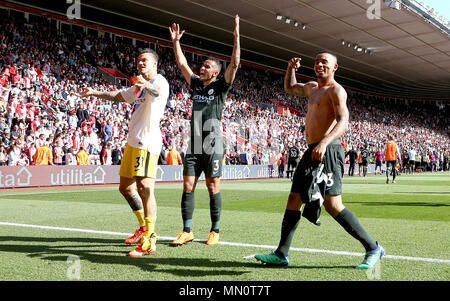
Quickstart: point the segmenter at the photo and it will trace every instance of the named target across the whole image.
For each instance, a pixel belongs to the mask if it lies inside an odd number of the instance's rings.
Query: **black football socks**
[[[182,196],[181,205],[181,210],[183,222],[183,231],[188,233],[191,232],[192,226],[192,219],[195,205],[194,192],[183,192]]]
[[[286,257],[289,253],[289,249],[294,235],[300,220],[301,216],[301,212],[294,210],[286,210],[283,218],[281,230],[281,236],[280,240],[279,245],[275,253],[280,254]]]
[[[222,205],[222,200],[221,193],[219,192],[213,195],[210,195],[210,214],[212,226],[210,231],[214,231],[217,233],[219,233],[220,222],[220,218]]]
[[[336,216],[335,220],[353,237],[362,243],[366,251],[370,251],[376,249],[377,247],[376,241],[373,240],[360,223],[358,219],[353,212],[346,208]]]
[[[191,232],[192,228],[192,221],[195,204],[194,192],[183,192],[182,197],[181,204],[181,208],[183,223],[183,232]],[[219,233],[220,222],[220,218],[222,203],[221,192],[210,196],[210,213],[212,226],[211,227],[211,231],[216,231],[214,232]]]

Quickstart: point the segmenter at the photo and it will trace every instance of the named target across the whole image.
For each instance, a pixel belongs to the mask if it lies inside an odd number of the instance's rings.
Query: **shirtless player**
[[[345,89],[335,81],[334,75],[338,67],[336,56],[327,52],[322,52],[317,54],[313,68],[318,79],[304,84],[296,82],[295,72],[300,66],[301,58],[293,58],[289,61],[285,77],[284,86],[286,92],[301,97],[308,97],[308,108],[306,119],[305,135],[308,149],[297,166],[282,223],[281,236],[278,248],[273,253],[254,255],[257,260],[272,265],[287,266],[289,262],[288,257],[289,249],[295,232],[301,217],[302,205],[314,202],[319,198],[318,213],[319,215],[322,202],[326,210],[344,229],[364,246],[366,254],[362,263],[355,268],[362,269],[370,269],[384,255],[385,251],[382,246],[372,239],[362,226],[356,216],[348,209],[344,207],[341,196],[342,192],[342,178],[344,170],[344,150],[339,140],[348,128],[349,115],[346,103],[347,97]],[[306,217],[304,208],[303,216]]]

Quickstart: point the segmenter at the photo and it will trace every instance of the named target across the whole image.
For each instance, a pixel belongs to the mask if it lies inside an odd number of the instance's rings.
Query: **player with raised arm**
[[[344,149],[339,140],[348,128],[349,113],[346,104],[347,94],[344,88],[334,80],[334,75],[338,67],[336,56],[327,52],[319,52],[315,59],[314,70],[318,80],[303,84],[296,81],[295,72],[300,66],[300,58],[293,58],[289,61],[285,77],[284,86],[287,93],[303,97],[308,97],[305,134],[308,147],[297,167],[295,172],[282,223],[280,241],[277,249],[273,253],[255,255],[256,259],[264,263],[282,266],[288,265],[289,249],[295,232],[302,215],[316,225],[320,225],[319,217],[322,203],[326,210],[348,233],[361,242],[367,252],[362,263],[355,268],[366,269],[373,267],[378,260],[382,257],[385,251],[378,243],[372,239],[359,222],[356,216],[348,209],[344,207],[341,196],[342,192],[342,178],[344,170]],[[301,215],[302,204],[306,205]]]
[[[224,155],[221,119],[223,107],[227,95],[230,90],[240,63],[239,15],[235,15],[234,44],[231,59],[223,77],[219,77],[221,70],[221,64],[218,60],[211,58],[204,61],[200,69],[199,75],[194,74],[189,66],[181,48],[180,40],[185,31],[180,31],[179,24],[174,24],[169,28],[177,64],[193,92],[191,96],[193,103],[190,130],[190,142],[186,153],[183,171],[183,192],[181,202],[181,209],[183,224],[183,230],[172,243],[173,246],[179,246],[193,240],[192,221],[194,209],[194,193],[197,182],[202,172],[205,172],[206,184],[210,198],[210,205],[211,227],[209,236],[206,242],[207,245],[216,245],[219,240],[220,217],[222,204],[222,199],[220,191],[220,178],[222,174],[222,160]]]
[[[127,255],[137,257],[153,253],[156,249],[156,234],[154,230],[157,216],[157,206],[154,192],[158,158],[162,147],[162,137],[160,129],[160,121],[163,115],[169,94],[169,85],[167,81],[157,70],[159,56],[152,49],[143,49],[137,59],[137,64],[139,75],[136,82],[130,88],[119,91],[97,91],[90,88],[84,88],[80,93],[81,97],[93,96],[107,100],[119,102],[126,102],[132,105],[132,115],[129,123],[127,143],[121,163],[119,174],[120,178],[119,190],[128,202],[133,211],[137,216],[140,227],[125,243],[130,244],[140,242],[137,248]]]

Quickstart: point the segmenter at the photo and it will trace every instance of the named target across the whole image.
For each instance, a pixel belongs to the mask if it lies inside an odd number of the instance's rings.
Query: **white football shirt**
[[[160,121],[163,115],[169,94],[169,85],[167,81],[162,75],[159,74],[149,82],[156,86],[159,86],[160,94],[156,97],[153,96],[144,89],[142,91],[138,91],[135,86],[122,90],[121,94],[125,101],[133,106],[131,118],[129,123],[127,143],[133,147],[141,149],[147,149],[150,153],[159,155],[162,147],[162,135],[160,129]]]

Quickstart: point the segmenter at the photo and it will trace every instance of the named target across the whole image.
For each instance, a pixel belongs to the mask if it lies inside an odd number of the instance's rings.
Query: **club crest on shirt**
[[[145,98],[139,98],[135,100],[135,104],[138,105],[139,105],[145,102]]]
[[[140,96],[136,98],[135,103],[136,104],[138,105],[144,103],[146,101],[145,94],[146,96],[145,90]]]

